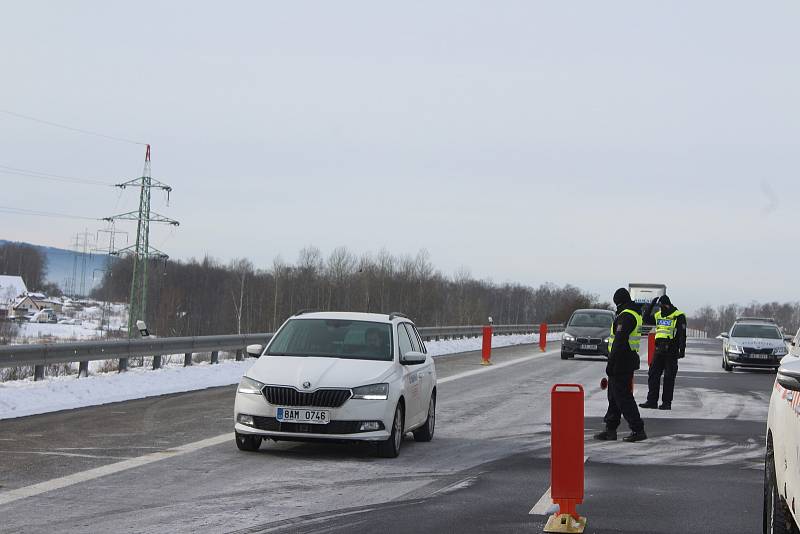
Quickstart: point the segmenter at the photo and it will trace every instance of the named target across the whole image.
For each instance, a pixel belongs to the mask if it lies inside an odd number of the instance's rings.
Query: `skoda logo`
[[[312,384],[308,381],[304,381],[302,385],[304,389],[310,389],[311,385]]]

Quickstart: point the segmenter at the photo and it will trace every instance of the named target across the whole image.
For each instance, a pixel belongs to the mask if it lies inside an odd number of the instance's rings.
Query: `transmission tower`
[[[132,211],[103,219],[112,223],[117,220],[128,220],[137,221],[137,229],[135,243],[129,246],[111,253],[117,255],[129,253],[133,256],[133,269],[131,285],[128,326],[128,337],[133,337],[137,320],[145,320],[147,305],[148,264],[150,259],[167,259],[168,256],[150,245],[150,222],[163,223],[178,226],[179,222],[151,211],[151,189],[159,189],[165,191],[168,199],[172,188],[165,184],[151,177],[150,144],[146,148],[145,162],[142,176],[116,185],[118,188],[136,187],[140,188],[140,199],[138,211]]]

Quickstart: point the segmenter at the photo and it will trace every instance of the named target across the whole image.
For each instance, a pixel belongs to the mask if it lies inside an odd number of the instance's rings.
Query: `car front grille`
[[[581,344],[593,344],[598,345],[602,344],[602,340],[600,338],[586,337],[577,337],[577,342]]]
[[[260,430],[303,434],[301,433],[316,434],[354,434],[360,432],[361,421],[332,421],[327,424],[280,423],[276,418],[272,417],[253,416],[254,423],[253,427]]]
[[[312,392],[301,392],[292,387],[278,386],[266,386],[263,393],[266,399],[270,404],[284,406],[323,407],[337,408],[343,405],[350,397],[352,393],[349,389],[322,389]]]
[[[767,354],[771,355],[773,354],[773,350],[772,348],[768,348],[758,349],[750,347],[743,347],[744,353],[747,354]]]

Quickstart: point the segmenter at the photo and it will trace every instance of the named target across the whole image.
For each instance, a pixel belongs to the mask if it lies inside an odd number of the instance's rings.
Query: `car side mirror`
[[[783,369],[779,369],[777,377],[777,380],[780,385],[786,389],[793,391],[800,391],[800,380],[797,375],[790,374],[786,373]]]
[[[792,335],[784,335],[784,341],[788,341],[794,344],[794,336]]]
[[[246,351],[248,356],[259,357],[263,351],[263,345],[259,344],[251,344],[246,347]]]
[[[728,332],[724,332],[720,334],[720,337],[723,338],[727,339],[729,338],[729,334]]]
[[[400,363],[404,365],[417,365],[425,363],[426,359],[426,355],[421,352],[410,351],[405,353],[400,359]]]

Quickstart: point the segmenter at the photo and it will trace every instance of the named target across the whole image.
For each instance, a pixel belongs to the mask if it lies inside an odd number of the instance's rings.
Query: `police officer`
[[[656,327],[656,348],[654,357],[648,373],[648,390],[647,402],[638,405],[643,408],[666,410],[670,410],[673,397],[675,380],[678,370],[678,359],[685,357],[686,333],[686,319],[685,314],[674,306],[668,296],[664,295],[657,300],[660,308],[653,317]],[[662,398],[662,405],[658,405],[659,392],[662,372],[664,376],[664,382]]]
[[[617,307],[617,314],[613,323],[609,340],[609,355],[606,370],[608,377],[608,408],[604,420],[606,429],[594,436],[597,440],[617,440],[617,427],[624,416],[632,432],[622,440],[629,442],[643,441],[647,438],[641,418],[631,388],[634,371],[641,367],[638,353],[643,319],[636,304],[634,304],[627,289],[621,288],[615,292],[613,299]]]

